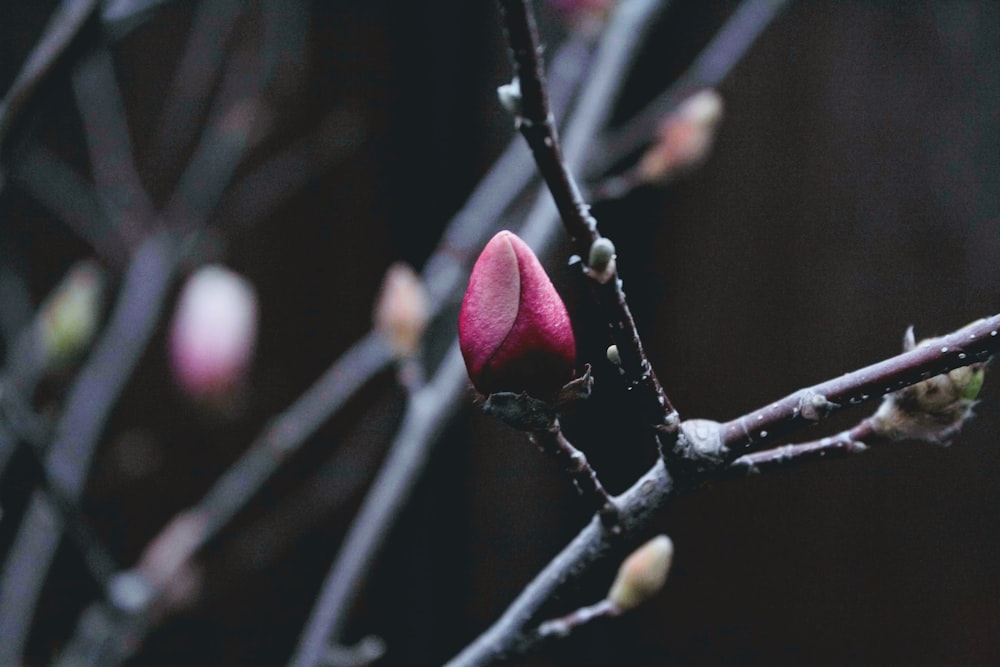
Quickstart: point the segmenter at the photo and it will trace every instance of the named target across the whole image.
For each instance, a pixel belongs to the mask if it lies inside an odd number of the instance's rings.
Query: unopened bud
[[[606,351],[607,360],[616,366],[620,367],[622,363],[619,351],[617,345],[610,345]]]
[[[893,440],[914,439],[946,445],[970,417],[984,380],[985,363],[977,363],[957,368],[886,395],[876,414],[872,418],[873,429],[879,434]],[[915,344],[911,326],[904,337],[904,351],[936,344],[935,339],[927,339]]]
[[[100,268],[92,262],[84,261],[73,266],[41,307],[40,316],[36,325],[43,357],[49,367],[58,368],[71,362],[89,346],[97,330],[104,293],[104,276]]]
[[[374,328],[388,341],[396,355],[401,358],[409,357],[415,353],[428,324],[430,312],[428,295],[421,279],[411,267],[404,263],[394,263],[386,272],[374,312]]]
[[[216,399],[225,397],[244,380],[256,343],[258,310],[256,293],[249,281],[223,267],[214,265],[202,268],[189,278],[180,295],[169,335],[169,350],[171,366],[175,379],[188,394],[197,399]]]
[[[499,392],[528,393],[538,398],[552,397],[573,377],[576,352],[575,340],[567,310],[536,256],[522,240],[509,231],[501,231],[489,241],[474,266],[459,314],[459,344],[469,375],[475,387],[483,394]]]
[[[659,535],[644,544],[631,554],[621,565],[608,595],[608,600],[621,612],[629,611],[643,603],[661,590],[666,580],[672,561],[674,550],[672,541],[665,535]]]
[[[651,184],[666,184],[681,174],[702,164],[707,158],[713,146],[716,133],[723,111],[722,99],[714,89],[704,89],[687,98],[670,114],[661,123],[656,141],[642,157],[637,168],[639,181]]]

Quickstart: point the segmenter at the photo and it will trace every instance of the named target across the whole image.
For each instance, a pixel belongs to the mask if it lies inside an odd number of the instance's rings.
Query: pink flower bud
[[[169,335],[169,353],[172,371],[178,384],[191,396],[198,399],[220,398],[243,382],[256,342],[257,324],[257,299],[254,289],[247,280],[220,266],[207,266],[191,276],[181,292]]]
[[[498,392],[525,392],[540,397],[546,397],[556,392],[572,378],[576,353],[574,336],[566,308],[536,256],[524,242],[510,231],[501,231],[489,241],[474,266],[459,316],[459,342],[472,383],[483,395]]]

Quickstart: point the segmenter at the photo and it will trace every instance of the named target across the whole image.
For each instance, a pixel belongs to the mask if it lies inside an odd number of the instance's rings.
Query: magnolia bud
[[[394,263],[386,272],[374,312],[374,328],[387,340],[398,357],[407,357],[412,355],[417,349],[429,319],[429,301],[426,290],[419,276],[406,263]]]
[[[244,380],[256,343],[258,308],[255,290],[247,280],[220,266],[208,266],[201,269],[189,278],[180,295],[169,334],[169,353],[172,371],[178,384],[191,396],[200,399],[214,399],[227,395]]]
[[[672,541],[665,535],[660,535],[645,543],[630,555],[622,564],[613,583],[607,598],[620,612],[630,611],[660,591],[666,580],[672,561],[674,550]]]
[[[526,392],[540,398],[550,397],[572,378],[576,353],[575,340],[566,308],[536,256],[524,242],[510,231],[501,231],[488,242],[473,268],[459,315],[459,344],[473,385],[483,394],[499,392]]]
[[[656,141],[642,157],[638,166],[639,180],[646,183],[666,184],[687,170],[700,166],[706,159],[713,145],[717,127],[722,116],[723,106],[721,98],[713,89],[705,89],[694,94],[685,100],[661,123]]]
[[[916,439],[938,444],[947,444],[969,418],[984,380],[985,364],[976,363],[935,376],[887,395],[872,419],[873,428],[878,434],[893,440]],[[904,351],[936,344],[934,338],[915,343],[911,326],[904,337]]]
[[[92,262],[84,261],[74,265],[42,306],[36,326],[43,357],[50,366],[58,368],[70,362],[88,346],[94,337],[98,325],[104,289],[104,277],[99,267]]]

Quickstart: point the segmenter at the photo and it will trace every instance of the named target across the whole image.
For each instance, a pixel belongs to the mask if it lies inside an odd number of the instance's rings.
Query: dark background
[[[795,390],[896,353],[906,326],[915,325],[918,338],[949,331],[1000,307],[1000,4],[993,2],[804,2],[778,19],[720,88],[727,109],[715,150],[704,168],[679,183],[594,207],[603,231],[617,242],[621,275],[652,362],[681,415],[727,420]],[[307,38],[274,83],[276,146],[340,108],[347,150],[265,220],[243,229],[219,213],[219,257],[254,281],[261,295],[261,339],[247,407],[225,423],[193,408],[168,381],[162,334],[155,338],[109,425],[91,477],[84,508],[115,555],[128,565],[169,518],[198,499],[272,414],[282,410],[370,325],[370,308],[385,267],[399,258],[421,266],[444,225],[514,132],[494,102],[494,88],[510,77],[495,4],[450,0],[430,3],[338,2],[309,5]],[[858,456],[714,486],[674,503],[653,527],[672,536],[678,555],[665,592],[638,612],[585,629],[523,664],[1000,663],[1000,485],[1000,394],[989,376],[976,415],[951,448],[906,442]],[[471,410],[449,431],[369,578],[350,627],[352,640],[374,632],[388,641],[387,664],[440,664],[481,632],[586,521],[567,482],[522,437]],[[287,659],[349,520],[401,414],[403,396],[386,373],[322,430],[207,553],[204,598],[151,636],[133,664],[277,664]],[[581,360],[596,364],[594,403],[566,426],[613,492],[622,491],[653,459],[614,373],[604,361],[603,331],[565,265],[565,246],[550,265],[578,327]],[[114,47],[142,180],[161,203],[179,170],[159,162],[153,138],[164,96],[194,14],[191,3],[168,3],[152,21]],[[677,0],[654,28],[615,117],[621,121],[679,75],[737,3]],[[15,186],[0,194],[1,249],[39,301],[86,245]],[[30,650],[40,664],[66,639],[79,610],[95,593],[72,549],[64,548],[47,587]],[[30,132],[71,161],[86,162],[65,73],[57,71],[40,95]],[[40,3],[7,3],[0,11],[0,88],[8,86],[51,9]],[[603,597],[614,571],[613,563],[553,607],[554,616]],[[28,486],[13,469],[4,480],[5,517],[16,513]],[[260,31],[260,5],[251,3],[231,42],[252,41]],[[849,425],[866,414],[864,407],[804,435],[809,439]],[[554,43],[562,37],[557,14],[539,5],[544,34]],[[38,399],[58,404],[59,384]]]

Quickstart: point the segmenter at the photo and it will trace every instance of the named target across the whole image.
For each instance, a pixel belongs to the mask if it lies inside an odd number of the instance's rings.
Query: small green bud
[[[104,276],[100,268],[93,262],[85,261],[75,264],[41,307],[40,315],[36,325],[41,349],[47,364],[54,368],[62,367],[76,359],[90,344],[97,330],[104,293]]]
[[[620,367],[622,362],[617,345],[610,345],[607,349],[606,354],[608,361],[616,366]]]
[[[592,270],[598,273],[603,273],[609,271],[616,256],[616,249],[612,241],[606,237],[601,237],[594,241],[591,245],[589,253],[589,264]]]

